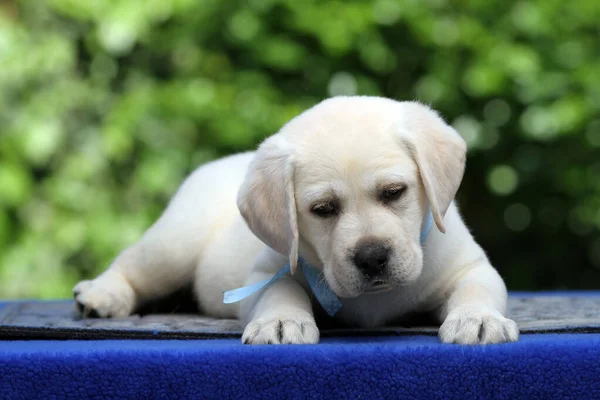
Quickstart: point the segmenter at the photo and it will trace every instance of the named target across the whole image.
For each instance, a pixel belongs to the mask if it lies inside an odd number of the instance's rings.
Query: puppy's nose
[[[369,277],[373,277],[381,274],[387,265],[390,251],[389,247],[378,241],[370,241],[359,245],[355,252],[353,260],[355,264],[363,273]]]

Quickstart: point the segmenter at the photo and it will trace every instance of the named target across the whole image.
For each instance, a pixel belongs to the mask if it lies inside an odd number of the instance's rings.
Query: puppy
[[[466,227],[453,200],[461,182],[465,166],[466,146],[464,140],[431,109],[417,102],[399,102],[379,97],[333,97],[300,114],[260,145],[256,152],[231,156],[200,167],[186,179],[158,221],[136,243],[122,252],[107,270],[94,280],[80,282],[74,289],[75,298],[85,311],[95,311],[100,317],[124,317],[149,300],[165,296],[192,281],[201,312],[217,318],[240,318],[245,324],[242,342],[252,344],[283,343],[318,343],[319,333],[314,312],[321,309],[298,267],[299,257],[315,268],[342,304],[334,319],[345,325],[370,328],[381,326],[416,312],[429,312],[440,322],[439,338],[443,343],[484,344],[517,341],[519,334],[516,324],[505,316],[507,293],[504,283]],[[223,292],[271,278],[288,263],[291,271],[240,303],[223,304]],[[436,226],[424,233],[430,215]]]

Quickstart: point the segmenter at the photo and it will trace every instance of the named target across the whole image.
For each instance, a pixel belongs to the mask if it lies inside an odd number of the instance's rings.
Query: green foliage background
[[[304,109],[331,95],[356,93],[422,100],[435,106],[467,139],[470,149],[467,172],[459,197],[467,221],[511,289],[600,288],[600,2],[593,0],[566,1],[560,0],[501,1],[479,0],[378,0],[374,1],[224,0],[5,0],[0,3],[0,297],[67,297],[75,281],[102,271],[123,247],[133,242],[155,220],[182,179],[197,165],[222,155],[251,148]]]

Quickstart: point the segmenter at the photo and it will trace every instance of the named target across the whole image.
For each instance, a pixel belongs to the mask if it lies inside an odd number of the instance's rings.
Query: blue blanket
[[[477,347],[439,344],[435,337],[422,336],[327,339],[317,346],[243,346],[236,340],[146,341],[140,340],[118,341],[0,341],[0,399],[165,399],[169,398],[210,399],[381,399],[385,398],[412,399],[492,398],[501,399],[600,399],[600,334],[532,334],[523,336],[518,343]]]

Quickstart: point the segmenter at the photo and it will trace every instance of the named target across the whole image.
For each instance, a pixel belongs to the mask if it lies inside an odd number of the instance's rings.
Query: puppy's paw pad
[[[282,316],[273,318],[259,319],[248,324],[241,339],[244,344],[314,344],[319,342],[319,330],[313,318],[291,318],[288,316]]]
[[[85,317],[124,317],[130,315],[133,310],[135,300],[133,291],[129,285],[121,281],[109,282],[101,277],[92,281],[81,281],[74,287],[73,292],[74,297],[78,311]]]
[[[503,316],[498,312],[494,310],[466,309],[453,310],[448,316],[440,328],[439,333],[440,340],[445,343],[468,344],[491,344],[517,341],[519,337],[519,330],[515,322]]]

